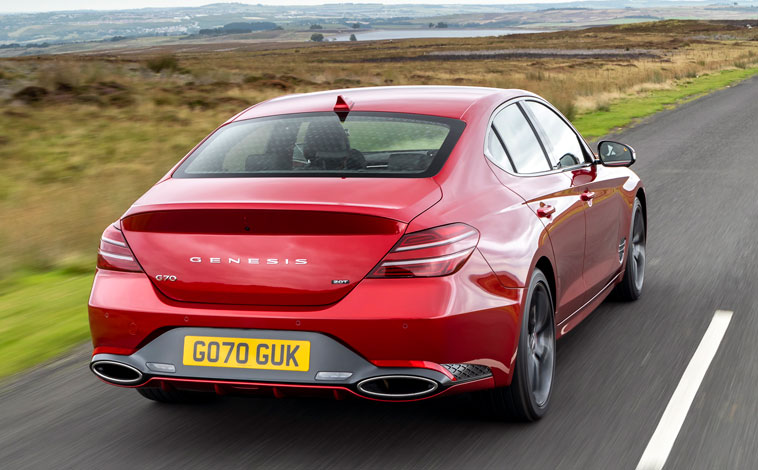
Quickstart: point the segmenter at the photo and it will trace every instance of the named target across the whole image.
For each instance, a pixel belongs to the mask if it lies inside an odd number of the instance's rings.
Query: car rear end
[[[102,235],[98,257],[98,268],[89,304],[90,322],[95,349],[90,367],[100,378],[115,385],[166,390],[199,390],[220,393],[325,393],[340,397],[354,395],[380,400],[414,400],[451,392],[491,387],[508,376],[508,334],[522,300],[520,290],[502,288],[478,249],[478,229],[456,220],[408,232],[411,220],[436,204],[444,195],[432,177],[441,169],[464,131],[464,123],[455,119],[409,114],[348,111],[284,115],[230,122],[208,137],[169,177],[151,189]]]

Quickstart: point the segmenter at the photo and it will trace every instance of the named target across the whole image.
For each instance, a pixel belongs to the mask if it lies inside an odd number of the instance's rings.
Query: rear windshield
[[[352,112],[342,122],[335,113],[318,113],[296,114],[252,119],[228,124],[214,133],[186,159],[172,176],[181,178],[204,177],[329,176],[414,177],[430,177],[439,171],[463,130],[464,122],[454,119],[408,114]]]

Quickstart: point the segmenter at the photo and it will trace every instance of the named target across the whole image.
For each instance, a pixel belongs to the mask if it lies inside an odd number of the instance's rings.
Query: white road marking
[[[638,470],[659,470],[663,468],[690,408],[696,394],[713,358],[717,351],[732,318],[733,311],[717,310],[697,349],[694,354],[668,404],[659,423],[648,444],[636,468]]]

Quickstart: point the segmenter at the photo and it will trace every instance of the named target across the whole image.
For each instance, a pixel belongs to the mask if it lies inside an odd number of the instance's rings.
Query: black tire
[[[174,404],[179,403],[187,404],[196,403],[205,403],[211,401],[216,398],[215,393],[201,392],[194,392],[171,389],[153,388],[139,388],[137,390],[140,395],[150,400],[162,403],[170,403]]]
[[[639,199],[635,198],[633,209],[627,246],[624,272],[622,280],[616,287],[614,292],[616,299],[624,301],[634,301],[641,297],[644,280],[646,257],[646,228],[644,215],[641,203]]]
[[[483,393],[487,413],[498,419],[509,419],[521,421],[536,421],[545,415],[549,405],[555,373],[555,339],[554,306],[548,282],[543,273],[535,267],[527,292],[527,299],[522,319],[513,378],[510,386],[493,389]]]

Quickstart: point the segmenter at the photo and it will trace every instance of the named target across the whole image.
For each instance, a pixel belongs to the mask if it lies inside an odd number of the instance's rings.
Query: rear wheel
[[[485,396],[489,412],[497,418],[508,418],[524,421],[535,421],[541,418],[547,410],[551,396],[555,367],[555,330],[552,299],[547,279],[539,269],[535,269],[527,292],[527,301],[523,316],[512,382],[510,386],[487,391]]]
[[[634,204],[630,229],[627,258],[623,278],[620,284],[617,285],[616,290],[617,297],[621,300],[632,301],[637,300],[641,295],[644,281],[646,257],[646,236],[645,221],[640,200],[636,198]]]
[[[173,389],[153,388],[139,388],[137,390],[139,394],[146,398],[157,402],[166,403],[183,403],[187,404],[192,403],[202,403],[211,401],[217,396],[213,393],[201,392],[193,392]]]

